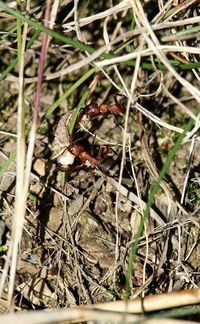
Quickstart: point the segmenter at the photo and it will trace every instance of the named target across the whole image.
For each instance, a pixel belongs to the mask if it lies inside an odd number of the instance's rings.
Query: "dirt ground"
[[[128,99],[122,95],[119,100],[124,110],[123,114],[116,116],[110,113],[91,118],[92,126],[89,130],[82,130],[78,125],[73,132],[73,142],[82,145],[89,154],[100,161],[97,166],[92,166],[87,163],[79,168],[81,161],[77,156],[74,165],[78,167],[62,171],[57,160],[53,159],[53,148],[57,126],[62,116],[77,106],[83,89],[78,88],[70,97],[63,101],[51,117],[45,118],[46,111],[68,87],[86,71],[85,67],[68,75],[68,79],[60,79],[48,82],[44,80],[40,119],[35,146],[25,220],[17,268],[14,299],[16,309],[37,309],[75,306],[123,299],[127,288],[126,281],[131,251],[141,219],[141,209],[144,210],[151,188],[157,177],[152,171],[151,162],[159,173],[177,138],[177,133],[157,125],[147,117],[142,116],[143,133],[140,132],[135,105],[131,104],[127,125],[127,142],[123,150],[124,129]],[[200,158],[200,143],[198,135],[190,158],[191,139],[182,143],[170,166],[165,182],[167,189],[163,186],[157,194],[139,244],[129,289],[131,298],[138,296],[179,290],[200,287],[200,253],[199,236],[200,178],[199,174]],[[163,90],[154,96],[147,94],[154,93],[160,84],[159,72],[145,70],[139,74],[135,101],[167,123],[184,128],[189,118],[172,101]],[[8,157],[16,148],[18,82],[14,79],[10,79],[0,83],[0,105],[1,109],[0,124],[0,166],[4,165]],[[0,184],[0,269],[4,268],[14,212],[16,169],[16,162],[14,158],[9,168],[3,173]],[[50,46],[47,57],[46,74],[56,72],[55,66],[65,66],[64,54],[68,65],[81,58],[81,54]],[[93,102],[114,104],[117,92],[106,78],[102,77],[87,102]],[[169,72],[163,72],[163,82],[173,95],[183,99],[194,113],[195,104],[193,99],[188,99],[183,89],[178,87],[174,79],[170,80]],[[35,89],[35,83],[25,83],[26,125],[27,136],[30,129]],[[36,59],[30,51],[25,67],[25,80],[36,75],[38,60],[39,46],[35,46]],[[123,66],[118,70],[129,85],[132,73],[131,67]],[[183,208],[179,208],[187,171],[189,175]],[[1,311],[6,311],[7,285],[5,287],[0,307]],[[6,48],[0,62],[5,66],[10,62],[9,52]],[[93,79],[91,78],[83,86],[84,90],[90,86]],[[93,36],[89,28],[86,34],[88,42]],[[191,79],[191,72],[185,72],[185,78]],[[110,77],[115,80],[115,72],[111,70]],[[17,67],[12,73],[13,77],[17,76]]]
[[[123,298],[131,246],[140,220],[139,206],[130,198],[117,191],[110,179],[118,181],[121,157],[121,144],[123,116],[116,118],[110,115],[105,118],[100,116],[95,122],[95,135],[105,141],[117,144],[111,146],[105,160],[95,168],[84,166],[78,170],[59,171],[59,167],[51,158],[51,137],[39,133],[36,143],[25,222],[16,277],[16,302],[18,306],[27,308],[48,307],[61,307],[109,301]],[[191,189],[187,205],[188,215],[194,215],[194,222],[181,213],[177,214],[176,204],[161,190],[157,196],[154,208],[160,217],[160,223],[150,217],[145,227],[145,231],[138,250],[131,286],[131,296],[138,296],[143,290],[147,294],[195,287],[199,285],[199,262],[200,250],[198,242],[198,228],[196,224],[199,215],[197,200],[199,189],[199,180],[196,171],[200,162],[200,144],[196,143],[192,163],[193,176],[190,181]],[[15,161],[4,175],[1,182],[1,240],[3,246],[8,246],[14,205],[15,179]],[[131,135],[131,157],[142,199],[145,201],[153,179],[144,160],[133,115],[130,119],[130,128],[134,129]],[[187,166],[189,143],[184,143],[175,158],[170,169],[169,178],[177,192],[181,192]],[[7,132],[16,133],[16,108],[7,107],[8,112],[4,111],[2,115],[1,127]],[[132,193],[136,192],[131,169],[130,157],[126,151],[127,156],[122,179],[122,186]],[[7,157],[15,147],[15,140],[10,136],[1,134],[1,150]],[[85,147],[92,147],[95,152],[99,147],[98,140],[87,134],[77,133]],[[161,140],[161,149],[166,142],[172,140],[168,137],[156,139],[149,139],[152,156],[158,155],[158,147],[155,149],[155,142]],[[1,268],[4,264],[5,252],[1,252]],[[9,84],[5,83],[3,87],[8,95]],[[5,163],[5,156],[1,156],[1,163]],[[14,94],[10,92],[11,99]],[[80,164],[78,157],[76,163]]]

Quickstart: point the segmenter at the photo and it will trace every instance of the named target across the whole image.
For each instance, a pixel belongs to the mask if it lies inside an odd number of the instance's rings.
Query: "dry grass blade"
[[[24,219],[25,207],[25,203],[26,197],[21,195],[23,191],[24,187],[24,176],[25,156],[26,152],[25,143],[24,111],[24,83],[23,79],[24,75],[24,55],[25,51],[26,39],[28,28],[27,24],[24,25],[23,33],[21,36],[21,22],[22,21],[18,20],[18,39],[19,43],[18,47],[19,65],[19,84],[18,107],[18,126],[17,149],[17,168],[16,191],[15,214],[13,221],[11,239],[5,269],[1,278],[0,293],[1,297],[3,288],[8,272],[9,265],[11,261],[10,278],[9,288],[9,292],[8,299],[10,304],[11,302],[14,288],[16,268],[17,264],[18,248],[21,241],[21,237]],[[20,1],[18,3],[20,6]],[[27,7],[29,7],[29,2]]]
[[[21,241],[24,219],[26,208],[26,201],[28,192],[30,172],[32,163],[32,159],[39,113],[43,70],[45,59],[46,48],[48,37],[46,34],[44,35],[41,52],[41,56],[38,73],[38,78],[33,118],[33,122],[30,135],[29,144],[26,157],[25,142],[24,111],[24,84],[23,80],[24,76],[24,64],[25,42],[28,29],[27,23],[25,25],[22,39],[23,41],[20,54],[21,54],[19,72],[19,102],[18,133],[17,160],[17,171],[16,194],[16,200],[15,215],[13,221],[13,227],[11,237],[11,242],[8,253],[7,264],[9,264],[11,258],[10,276],[8,300],[11,304],[14,288],[18,254]],[[47,7],[45,15],[45,23],[47,27],[50,13],[51,1],[47,1]],[[1,287],[3,287],[7,273],[5,272],[1,279]],[[27,9],[30,9],[30,4],[28,1]],[[26,167],[25,164],[25,156],[26,158]],[[8,270],[8,265],[7,265],[6,270]]]
[[[142,299],[140,298],[127,302],[119,301],[82,307],[75,307],[70,309],[47,312],[45,311],[37,311],[28,313],[2,316],[1,321],[2,324],[6,324],[14,321],[16,324],[21,323],[21,324],[29,322],[31,324],[58,323],[64,322],[75,323],[82,321],[95,320],[101,319],[106,320],[116,320],[120,322],[122,320],[127,322],[132,321],[142,320],[146,323],[155,323],[156,319],[145,319],[135,314],[142,314],[158,310],[163,310],[176,307],[200,303],[200,289],[181,292],[177,292],[155,296],[148,296]],[[165,319],[159,318],[158,320],[164,323],[172,323],[171,319]],[[173,319],[174,323],[189,323],[187,322]],[[188,322],[192,324],[197,322]]]
[[[12,2],[0,0],[0,79],[5,81],[0,84],[0,212],[0,312],[11,312],[0,316],[0,323],[27,323],[34,324],[51,323],[110,322],[183,323],[198,320],[200,309],[199,241],[200,179],[199,175],[200,155],[200,143],[199,138],[200,116],[198,106],[200,101],[199,80],[199,13],[195,0],[173,1],[157,1],[125,0],[119,2],[61,1],[22,1]]]

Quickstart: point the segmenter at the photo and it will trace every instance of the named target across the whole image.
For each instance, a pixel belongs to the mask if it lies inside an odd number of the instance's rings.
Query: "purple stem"
[[[40,102],[42,89],[43,73],[46,56],[47,48],[48,36],[49,38],[48,34],[44,33],[42,33],[42,44],[40,54],[38,69],[38,78],[36,86],[36,91],[34,103],[33,119],[33,123],[37,124],[38,122],[38,118],[40,110]],[[51,4],[51,0],[47,0],[46,3],[45,16],[44,21],[44,25],[45,27],[49,27],[50,14]]]

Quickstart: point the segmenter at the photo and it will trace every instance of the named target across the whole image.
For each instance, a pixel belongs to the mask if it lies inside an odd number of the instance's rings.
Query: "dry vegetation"
[[[1,323],[51,323],[65,320],[69,323],[91,320],[136,321],[142,320],[144,311],[159,316],[159,310],[180,307],[176,313],[160,313],[164,317],[178,317],[195,321],[199,319],[200,307],[194,305],[200,303],[200,256],[199,237],[200,179],[199,170],[200,162],[199,117],[200,90],[199,35],[200,9],[198,0],[168,1],[157,0],[113,1],[19,1],[0,1],[0,108],[0,266],[1,270],[0,293],[0,311],[5,312],[11,309],[18,313],[2,316]],[[79,169],[80,159],[76,157],[74,167],[63,172],[53,156],[55,133],[60,118],[71,110],[78,112],[91,102],[113,104],[116,96],[124,111],[123,115],[101,114],[92,120],[92,127],[83,129],[75,125],[69,142],[81,144],[88,153],[100,160],[97,166],[91,168],[87,163]],[[64,313],[41,314],[39,319],[25,310],[40,310],[65,308]],[[50,35],[42,26],[39,22],[56,32]],[[128,308],[124,307],[124,300],[131,300]],[[124,315],[124,311],[143,315]],[[69,130],[65,128],[63,139]],[[112,311],[103,313],[103,308]],[[122,312],[122,318],[115,311]],[[147,316],[149,322],[155,321]]]

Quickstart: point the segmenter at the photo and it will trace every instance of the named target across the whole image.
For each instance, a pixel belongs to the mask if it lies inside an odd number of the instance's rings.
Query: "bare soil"
[[[85,164],[79,169],[70,169],[65,172],[61,171],[56,161],[52,159],[52,148],[56,127],[60,119],[68,110],[76,107],[82,94],[82,90],[86,90],[92,82],[92,78],[84,84],[83,89],[76,90],[68,99],[64,100],[57,110],[49,118],[45,118],[46,111],[68,87],[87,71],[87,66],[72,73],[65,79],[61,78],[54,82],[44,81],[43,92],[41,100],[41,116],[35,146],[26,215],[17,269],[14,300],[16,309],[33,309],[62,307],[111,301],[124,298],[126,287],[126,280],[132,245],[141,219],[141,206],[135,202],[121,190],[117,190],[110,179],[119,180],[123,152],[122,147],[124,132],[125,114],[119,117],[110,114],[106,117],[100,116],[94,120],[91,133],[75,131],[73,135],[92,156],[97,157],[100,148],[103,144],[103,154],[109,146],[108,156],[102,155],[100,164],[94,168]],[[172,189],[174,195],[180,203],[186,173],[190,165],[189,177],[184,205],[187,215],[181,212],[174,201],[160,188],[152,208],[161,220],[157,221],[151,215],[145,223],[145,228],[139,244],[129,291],[131,298],[138,296],[144,291],[144,295],[200,287],[199,205],[200,185],[199,169],[200,163],[200,143],[197,139],[190,160],[189,155],[191,141],[182,144],[171,164],[166,180]],[[142,144],[135,117],[135,106],[131,105],[128,121],[127,140],[125,151],[124,169],[121,175],[121,184],[129,193],[140,194],[141,199],[146,203],[155,178],[145,159]],[[137,84],[136,101],[163,120],[176,126],[184,127],[188,119],[162,90],[157,95],[142,97],[156,91],[160,83],[159,72],[152,82],[154,71],[141,71]],[[0,124],[0,164],[2,167],[11,153],[16,149],[18,79],[2,81],[0,87],[0,105],[1,109]],[[16,169],[15,159],[1,178],[0,189],[0,269],[5,266],[6,249],[9,245],[11,226],[14,213]],[[148,144],[150,154],[159,172],[177,137],[177,133],[165,129],[155,124],[147,118],[143,116],[143,125]],[[45,73],[56,73],[56,66],[62,69],[65,65],[81,59],[81,54],[50,45]],[[113,103],[116,92],[106,78],[102,77],[88,101]],[[31,125],[35,86],[34,82],[25,84],[26,124],[27,135]],[[28,56],[25,68],[25,80],[37,74],[39,46],[34,49],[36,56]],[[178,89],[174,78],[169,82],[168,75],[163,72],[165,83],[172,94],[181,97],[185,95],[183,89]],[[131,68],[123,65],[119,70],[129,86],[133,72]],[[6,285],[0,307],[2,312],[6,310],[7,289]],[[1,57],[1,62],[5,67],[9,61],[9,51],[5,49],[5,55]],[[194,100],[186,98],[187,105],[194,111],[195,105]],[[89,41],[92,37],[92,26],[85,33]],[[126,110],[127,98],[123,97],[119,99]],[[102,41],[96,29],[93,41],[97,38]],[[116,74],[111,70],[110,77],[115,80]],[[80,160],[76,157],[75,165],[80,166]],[[17,67],[12,73],[13,78],[17,75]],[[185,72],[185,77],[189,78],[192,74]]]

